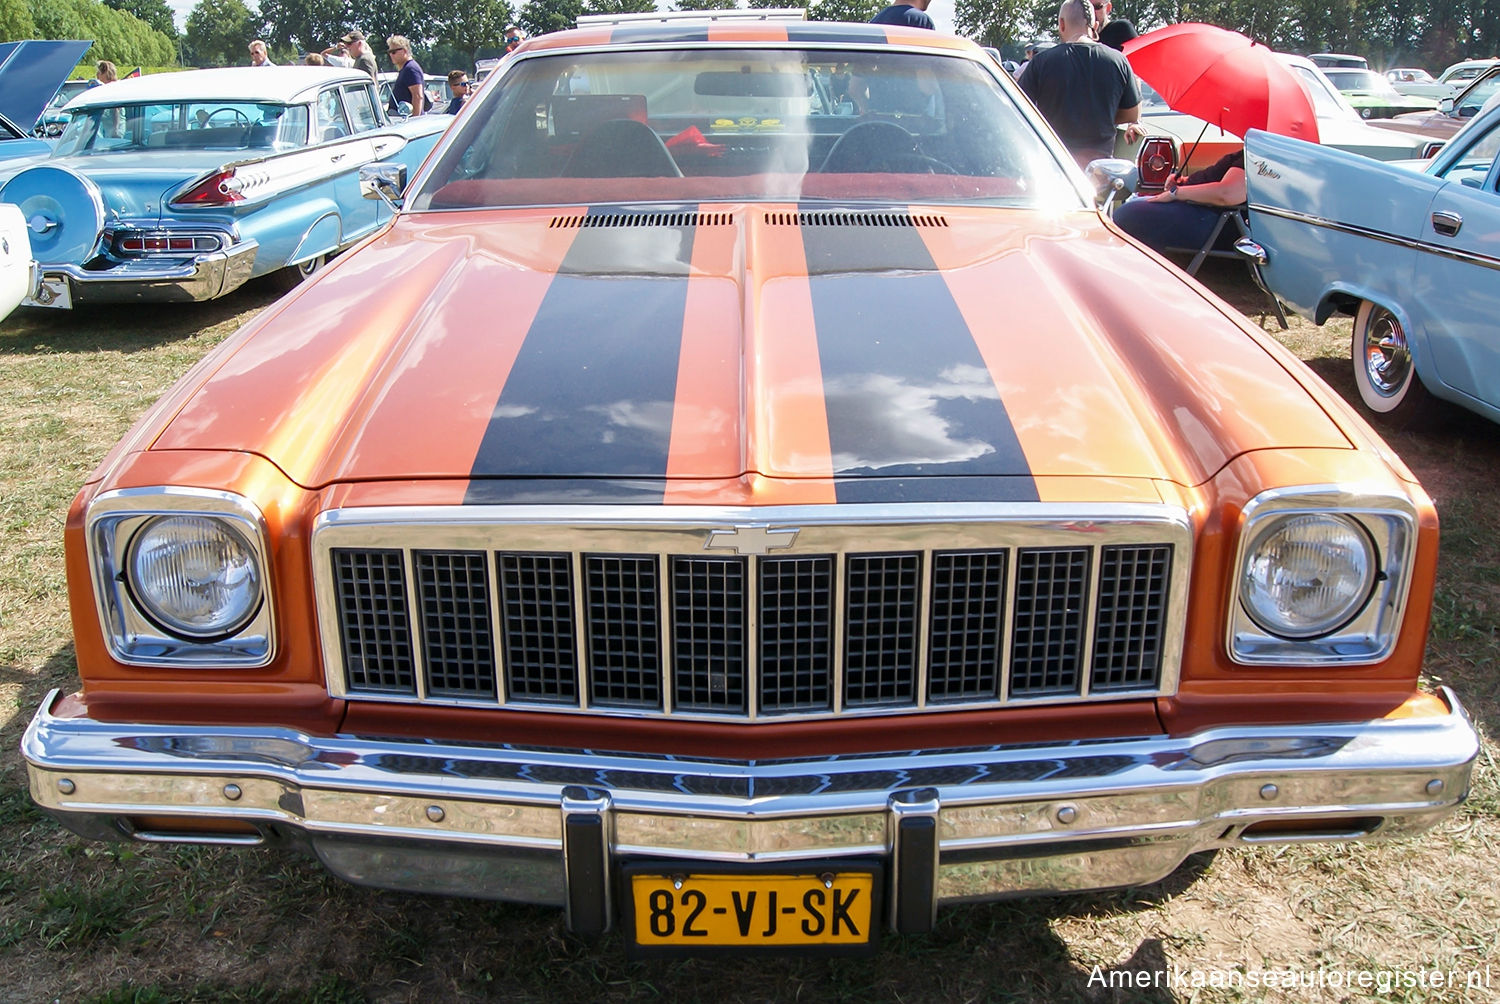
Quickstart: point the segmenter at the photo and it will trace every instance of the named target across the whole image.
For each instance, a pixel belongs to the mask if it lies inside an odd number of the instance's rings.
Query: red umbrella
[[[1314,142],[1320,140],[1313,103],[1290,67],[1278,60],[1270,49],[1239,33],[1203,23],[1181,23],[1152,31],[1125,43],[1123,50],[1136,74],[1155,89],[1172,109],[1195,116],[1243,138],[1247,129],[1256,128]]]

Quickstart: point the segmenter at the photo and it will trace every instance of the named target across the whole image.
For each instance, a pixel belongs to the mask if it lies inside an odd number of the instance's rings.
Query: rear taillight
[[[1141,194],[1153,194],[1164,190],[1167,178],[1176,170],[1176,151],[1171,137],[1158,137],[1145,138],[1137,159],[1138,179],[1136,191]]]
[[[125,233],[117,237],[115,244],[117,252],[128,254],[213,252],[223,247],[223,240],[216,234],[188,234],[142,233]]]
[[[235,173],[232,168],[210,176],[171,200],[173,206],[205,206],[228,205],[245,200],[235,179]]]
[[[1434,141],[1426,144],[1423,148],[1421,155],[1421,159],[1430,159],[1436,156],[1439,151],[1444,147],[1445,141]]]

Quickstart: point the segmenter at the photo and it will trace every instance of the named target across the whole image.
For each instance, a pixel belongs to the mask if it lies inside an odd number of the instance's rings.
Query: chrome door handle
[[[348,155],[345,153],[341,153],[331,156],[330,161],[332,163],[336,163],[345,158]]]
[[[1444,211],[1437,211],[1432,213],[1431,218],[1433,228],[1437,234],[1450,237],[1457,235],[1463,223],[1462,217],[1459,213]]]

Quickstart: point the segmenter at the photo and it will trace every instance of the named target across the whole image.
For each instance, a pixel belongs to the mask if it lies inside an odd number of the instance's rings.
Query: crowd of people
[[[451,99],[440,107],[429,102],[426,89],[426,73],[414,55],[410,40],[404,35],[390,35],[385,40],[387,54],[398,74],[392,84],[388,111],[393,114],[417,115],[427,113],[457,114],[476,86],[464,69],[450,70],[446,77]],[[320,51],[310,51],[302,58],[305,65],[320,65],[359,69],[369,74],[372,80],[379,81],[379,65],[365,33],[358,29],[351,29],[335,44]],[[261,39],[255,39],[248,44],[250,66],[273,66],[267,43]],[[504,29],[504,47],[507,54],[514,50],[527,35],[518,26],[511,24]]]

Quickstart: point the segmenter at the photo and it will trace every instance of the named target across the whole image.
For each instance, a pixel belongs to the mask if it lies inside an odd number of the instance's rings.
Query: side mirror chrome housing
[[[1264,249],[1250,237],[1241,237],[1234,242],[1233,249],[1259,266],[1265,266],[1268,262],[1268,257]]]
[[[1127,197],[1134,191],[1137,180],[1137,167],[1132,161],[1119,158],[1102,158],[1090,162],[1085,168],[1085,173],[1094,188],[1096,203],[1107,212],[1111,210],[1114,203]]]
[[[362,197],[366,199],[382,199],[394,209],[400,208],[402,198],[407,181],[406,166],[402,163],[382,162],[362,166],[359,171],[360,188]]]

